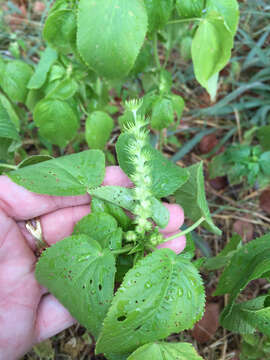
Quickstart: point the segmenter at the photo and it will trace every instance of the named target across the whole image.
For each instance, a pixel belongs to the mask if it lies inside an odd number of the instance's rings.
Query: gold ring
[[[32,219],[27,221],[25,225],[27,230],[33,237],[36,241],[36,251],[38,255],[40,255],[44,249],[48,247],[48,245],[43,238],[43,234],[41,225],[40,218],[37,217],[37,218]]]

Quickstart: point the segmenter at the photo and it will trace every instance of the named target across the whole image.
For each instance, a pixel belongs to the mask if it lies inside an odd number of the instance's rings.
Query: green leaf
[[[208,171],[209,169],[209,175],[210,179],[213,179],[217,177],[226,176],[228,172],[228,171],[231,167],[231,165],[227,162],[228,160],[225,153],[221,153],[214,157],[209,164]]]
[[[0,93],[0,104],[4,107],[7,112],[9,116],[11,121],[12,121],[18,131],[20,128],[20,120],[18,115],[15,109],[14,110],[14,106],[5,95]]]
[[[173,123],[174,119],[174,110],[172,100],[165,97],[159,97],[155,102],[152,109],[151,124],[152,129],[161,130],[168,127]]]
[[[151,174],[152,182],[152,187],[151,189],[153,194],[156,198],[160,198],[165,197],[172,194],[188,180],[189,174],[186,169],[184,169],[174,164],[164,157],[160,152],[148,145],[144,148],[151,154],[151,160],[149,164]],[[130,141],[132,141],[135,139],[129,134],[125,133],[120,135],[116,144],[116,149],[118,161],[120,166],[125,173],[129,176],[134,173],[134,170],[128,153],[126,149]]]
[[[105,173],[105,158],[103,153],[98,150],[89,150],[80,153],[69,155],[44,162],[34,165],[25,167],[21,169],[8,173],[8,176],[16,183],[35,193],[62,196],[79,195],[86,194],[88,189],[98,186],[102,183]]]
[[[270,332],[270,307],[264,307],[265,302],[269,296],[261,296],[254,299],[245,302],[234,304],[230,311],[229,316],[226,316],[228,308],[225,308],[222,314],[220,319],[222,326],[231,331],[242,334],[251,334],[258,330],[269,336]]]
[[[147,359],[158,360],[174,360],[178,359],[185,360],[203,360],[196,352],[192,345],[188,343],[169,343],[164,342],[160,343],[150,343],[142,346],[129,356],[127,360],[143,360]]]
[[[47,47],[44,52],[42,52],[40,60],[37,66],[33,75],[27,85],[28,89],[40,89],[44,84],[46,80],[48,72],[50,71],[51,67],[57,59],[57,52],[53,49],[49,47]]]
[[[126,275],[121,286],[116,293],[109,311],[105,319],[103,328],[97,342],[96,352],[115,355],[127,353],[133,351],[143,344],[165,338],[172,333],[177,333],[185,329],[191,328],[197,320],[201,318],[204,307],[204,292],[201,279],[195,267],[187,260],[168,249],[160,249],[140,260]]]
[[[234,255],[221,276],[215,293],[217,295],[222,295],[227,293],[231,294],[230,302],[234,301],[240,291],[242,291],[250,281],[264,276],[265,272],[270,271],[270,234],[266,234],[266,235],[254,240],[251,242],[241,247]]]
[[[28,92],[27,85],[33,73],[31,66],[19,60],[14,60],[16,61],[11,61],[7,64],[6,64],[4,73],[0,79],[0,85],[4,91],[12,101],[25,103],[26,97]]]
[[[188,181],[174,194],[176,198],[176,202],[183,207],[186,215],[188,217],[195,222],[202,217],[206,218],[202,224],[205,228],[217,235],[221,235],[221,231],[215,226],[211,218],[210,212],[208,206],[205,194],[204,184],[203,167],[203,163],[201,162],[191,166],[187,168],[190,174]]]
[[[43,36],[44,38],[52,48],[54,48],[60,52],[66,54],[71,53],[74,51],[76,44],[76,33],[77,29],[75,12],[71,10],[65,9],[52,12],[48,17],[45,24],[43,32]]]
[[[136,205],[134,198],[133,189],[126,188],[118,186],[103,186],[98,188],[89,190],[90,195],[99,199],[104,200],[112,204],[130,211],[133,212]],[[166,207],[159,201],[155,198],[153,196],[151,200],[152,206],[152,214],[151,216],[155,223],[162,228],[166,227],[168,223],[169,219],[169,213]],[[111,211],[109,203],[109,208],[107,211],[111,212],[112,215],[114,215]]]
[[[99,149],[103,149],[109,139],[114,126],[113,119],[109,115],[104,112],[100,111],[96,111],[90,114],[86,120],[86,124],[85,135],[87,143],[90,148]]]
[[[263,126],[259,128],[257,132],[257,136],[259,140],[260,144],[263,148],[263,149],[267,151],[270,150],[270,125],[266,125],[268,126]]]
[[[18,164],[18,168],[21,168],[26,167],[32,165],[33,165],[46,161],[53,159],[53,157],[48,155],[32,155],[34,156],[30,156],[25,159]]]
[[[226,27],[232,34],[234,36],[236,32],[238,24],[239,18],[239,8],[238,1],[236,0],[206,0],[206,10],[207,14],[212,12],[217,13],[222,16]]]
[[[203,267],[209,271],[219,269],[227,265],[228,261],[230,261],[230,260],[233,255],[238,249],[242,244],[242,241],[241,236],[237,235],[239,234],[234,234],[228,243],[220,253],[215,257],[207,258],[204,263]]]
[[[156,32],[154,31],[160,30],[166,25],[172,13],[173,8],[174,4],[174,0],[144,0],[145,6],[147,11],[148,19],[148,29],[149,33]]]
[[[100,245],[94,240],[85,235],[75,235],[67,238],[46,249],[42,254],[37,264],[35,274],[38,281],[50,291],[69,311],[72,315],[96,337],[97,337],[101,329],[103,321],[105,317],[113,297],[115,269],[115,259],[108,249],[102,249]]]
[[[12,139],[13,140],[20,141],[20,137],[13,122],[11,120],[8,113],[0,101],[0,138]]]
[[[191,0],[193,1],[187,0],[176,0],[176,9],[178,13],[181,18],[187,18],[200,17],[202,16],[202,12],[204,8],[204,4],[205,0]]]
[[[118,229],[117,221],[110,215],[105,213],[91,213],[82,218],[79,222],[75,225],[73,233],[75,235],[84,234],[90,237],[95,240],[104,248],[109,248],[115,251],[114,245],[116,245],[111,242],[111,238],[115,236],[115,233]]]
[[[173,94],[171,94],[170,97],[172,101],[174,111],[176,112],[178,118],[181,118],[184,108],[185,104],[184,100],[181,96]]]
[[[147,29],[147,15],[143,0],[80,0],[78,8],[78,28],[77,43],[78,49],[82,57],[89,66],[100,75],[113,79],[122,78],[127,75],[133,66],[143,44]]]
[[[231,50],[233,46],[233,36],[225,25],[223,20],[217,17],[219,16],[211,13],[211,17],[210,15],[201,20],[192,42],[192,56],[195,74],[196,78],[201,85],[206,88],[210,94],[212,99],[214,99],[216,93],[218,74],[220,70],[222,70],[229,60],[231,55]]]
[[[259,164],[262,170],[265,174],[269,176],[270,174],[270,151],[266,152],[265,152],[260,156],[259,160]]]
[[[65,78],[67,79],[64,79],[51,91],[46,95],[46,98],[49,98],[61,100],[67,100],[72,97],[74,96],[78,89],[78,85],[76,81],[74,79],[70,78]]]
[[[39,128],[40,134],[52,143],[57,145],[62,148],[66,146],[69,142],[75,135],[79,127],[77,115],[69,104],[70,103],[59,100],[53,99],[44,99],[37,104],[34,111],[34,119],[35,123]]]

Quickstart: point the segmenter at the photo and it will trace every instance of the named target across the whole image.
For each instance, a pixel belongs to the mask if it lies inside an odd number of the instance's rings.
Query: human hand
[[[0,337],[0,360],[13,360],[18,358],[28,351],[33,345],[54,335],[75,323],[75,321],[63,306],[37,282],[34,275],[36,260],[34,253],[36,249],[36,241],[25,228],[25,221],[39,216],[44,240],[50,245],[68,236],[72,233],[74,225],[84,216],[90,212],[89,203],[90,199],[89,195],[68,197],[61,197],[42,195],[32,193],[14,183],[7,176],[0,176],[0,326],[1,330]],[[170,220],[168,226],[161,231],[166,238],[179,231],[179,227],[183,224],[184,218],[183,210],[177,205],[165,204],[170,213]],[[118,166],[107,167],[103,184],[131,187],[130,181]],[[185,237],[179,237],[173,240],[163,244],[158,247],[168,247],[178,253],[185,248]]]

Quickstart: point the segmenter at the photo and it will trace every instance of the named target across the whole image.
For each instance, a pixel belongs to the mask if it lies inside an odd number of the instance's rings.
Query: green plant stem
[[[206,218],[202,217],[200,219],[191,226],[183,231],[170,237],[165,239],[166,242],[174,239],[178,237],[183,236],[189,233],[195,229],[197,227],[204,221],[206,220],[204,219]]]
[[[200,21],[203,19],[201,18],[191,18],[187,19],[181,19],[169,21],[167,24],[175,24],[189,22],[196,21]]]
[[[0,163],[0,168],[5,168],[15,170],[17,169],[17,166],[16,165],[4,164]]]
[[[154,54],[155,62],[158,69],[162,68],[161,67],[161,66],[158,53],[158,40],[157,31],[153,36],[153,40]]]
[[[133,249],[134,246],[130,245],[128,246],[127,246],[121,249],[117,250],[113,250],[112,252],[115,256],[116,255],[122,254],[128,252]]]

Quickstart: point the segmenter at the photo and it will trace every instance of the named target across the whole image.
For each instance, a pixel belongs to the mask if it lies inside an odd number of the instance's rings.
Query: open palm
[[[0,176],[0,330],[0,360],[14,360],[21,356],[31,348],[34,344],[50,337],[72,325],[75,321],[64,307],[36,281],[34,274],[36,261],[35,250],[35,240],[25,228],[25,220],[40,217],[43,233],[43,237],[48,244],[54,243],[71,234],[75,223],[90,211],[90,199],[89,195],[72,197],[59,197],[34,194],[15,184],[5,176]],[[182,209],[177,205],[166,205],[170,212],[170,220],[168,226],[162,231],[166,237],[176,232],[184,221],[184,215]],[[132,186],[129,180],[119,168],[114,166],[107,168],[103,185]],[[171,248],[178,253],[182,251],[185,245],[185,238],[182,237],[161,245]]]

